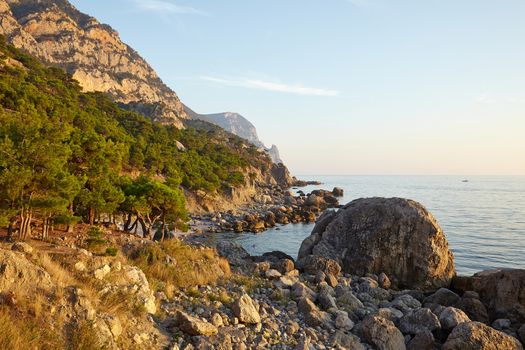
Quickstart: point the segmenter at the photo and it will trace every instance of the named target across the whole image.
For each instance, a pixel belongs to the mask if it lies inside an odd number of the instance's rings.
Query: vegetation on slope
[[[126,229],[133,230],[138,224],[151,238],[158,230],[161,234],[174,227],[183,228],[186,217],[185,202],[182,189],[218,194],[229,187],[235,187],[247,182],[244,174],[249,166],[265,170],[270,163],[267,157],[241,139],[216,128],[198,129],[190,127],[181,130],[172,126],[157,124],[141,115],[121,108],[104,95],[96,93],[83,93],[77,82],[60,69],[44,66],[35,59],[7,44],[0,37],[0,224],[9,227],[10,234],[17,230],[22,238],[28,237],[37,222],[42,237],[46,238],[56,224],[70,224],[80,220],[91,223],[120,214],[135,218],[135,222],[127,221]]]

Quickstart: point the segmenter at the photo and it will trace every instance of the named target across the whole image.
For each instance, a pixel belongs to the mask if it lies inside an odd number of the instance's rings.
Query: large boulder
[[[367,342],[373,345],[375,349],[382,350],[401,350],[406,349],[403,335],[400,330],[396,328],[393,322],[384,318],[376,316],[369,316],[362,322],[362,333]]]
[[[363,275],[367,273],[379,274],[384,273],[390,276],[394,285],[428,291],[449,286],[455,272],[453,257],[444,234],[434,217],[420,204],[414,201],[400,198],[365,198],[352,201],[337,212],[330,211],[320,217],[310,236],[303,241],[298,254],[298,264],[304,268],[306,259],[312,256],[319,256],[335,260],[341,265],[343,272],[352,274]]]
[[[0,291],[4,292],[21,290],[27,293],[32,293],[38,290],[49,293],[56,287],[47,271],[36,265],[26,258],[24,254],[18,252],[0,249]]]
[[[497,350],[501,349],[510,350],[523,350],[523,347],[517,339],[504,333],[478,322],[465,322],[456,326],[441,349],[444,350]]]
[[[462,277],[454,279],[453,283],[453,287],[461,292],[468,291],[474,291],[478,293],[481,301],[487,308],[490,320],[494,320],[500,318],[509,318],[514,323],[525,323],[525,269],[495,269],[479,272],[470,277]]]

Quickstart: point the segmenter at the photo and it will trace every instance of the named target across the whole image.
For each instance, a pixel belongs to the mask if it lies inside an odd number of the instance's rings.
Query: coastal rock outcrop
[[[454,328],[454,329],[443,346],[442,350],[497,350],[501,349],[510,350],[523,350],[523,347],[517,339],[483,324],[478,322],[464,322]]]
[[[453,257],[444,234],[434,217],[420,204],[412,200],[397,198],[365,198],[352,201],[336,213],[328,212],[320,217],[310,236],[303,241],[298,256],[298,266],[304,269],[311,256],[318,256],[335,260],[342,266],[342,272],[361,275],[368,273],[380,274],[384,271],[391,279],[393,284],[399,287],[409,287],[427,291],[449,286],[455,272]]]
[[[521,324],[525,323],[525,269],[495,269],[479,272],[470,277],[459,277],[454,279],[453,283],[453,287],[461,292],[472,291],[477,292],[482,303],[487,306],[488,317],[492,320],[500,318],[509,318],[512,322]],[[484,322],[486,317],[482,308],[478,307],[480,316]],[[480,305],[472,305],[472,300],[466,300],[462,303],[470,306],[478,306]]]

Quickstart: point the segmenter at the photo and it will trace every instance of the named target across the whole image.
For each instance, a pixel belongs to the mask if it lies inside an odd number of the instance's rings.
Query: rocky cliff
[[[276,145],[273,145],[268,149],[259,138],[255,126],[247,119],[243,116],[237,113],[229,112],[209,114],[201,114],[197,113],[188,107],[184,105],[184,109],[188,117],[193,119],[202,120],[220,127],[233,134],[245,139],[259,148],[263,149],[268,153],[275,164],[283,163],[278,149]]]
[[[100,23],[94,18],[80,12],[66,0],[0,0],[0,34],[4,35],[12,44],[36,56],[46,63],[64,68],[77,80],[85,91],[98,91],[108,93],[118,102],[151,117],[157,121],[181,126],[181,120],[186,118],[183,106],[175,92],[165,85],[152,68],[137,52],[121,41],[117,32],[107,25]]]

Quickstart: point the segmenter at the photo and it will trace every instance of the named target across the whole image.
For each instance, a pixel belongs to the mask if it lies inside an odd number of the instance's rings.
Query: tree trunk
[[[123,230],[128,232],[132,230],[132,227],[130,227],[131,222],[132,218],[132,213],[128,213],[127,219],[124,224],[123,229]]]
[[[94,208],[90,207],[88,212],[89,224],[92,225],[94,224],[95,216],[95,212]]]
[[[69,206],[69,211],[72,218],[74,214],[73,202],[71,202]],[[68,224],[66,229],[67,233],[72,233],[73,231],[73,226],[75,225],[69,224]]]

